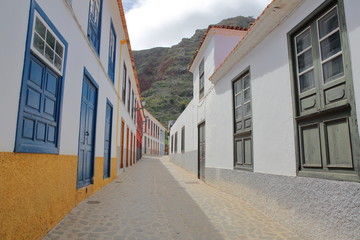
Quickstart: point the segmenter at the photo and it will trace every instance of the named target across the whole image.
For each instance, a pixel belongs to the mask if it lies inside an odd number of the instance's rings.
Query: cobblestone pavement
[[[205,240],[221,240],[225,239],[248,240],[298,240],[302,239],[255,208],[240,199],[214,188],[199,180],[193,175],[172,163],[168,161],[168,157],[157,158],[153,157],[145,157],[111,183],[78,205],[52,230],[45,236],[44,240],[68,239],[90,240],[94,239],[115,240]]]

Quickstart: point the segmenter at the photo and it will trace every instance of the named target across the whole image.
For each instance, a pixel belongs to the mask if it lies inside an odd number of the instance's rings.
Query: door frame
[[[98,98],[99,87],[95,80],[92,77],[85,67],[84,66],[84,71],[82,85],[81,91],[83,91],[84,84],[86,80],[84,79],[86,79],[94,86],[96,90],[95,94],[94,113],[94,120],[92,126],[93,130],[92,135],[93,133],[92,140],[92,164],[93,166],[92,177],[89,184],[80,186],[77,178],[77,182],[77,189],[85,187],[94,183],[94,179],[95,153],[95,146],[97,118]],[[81,135],[80,131],[81,121],[81,111],[83,102],[82,97],[83,99],[83,95],[81,94],[80,108],[79,125],[78,149],[78,166],[76,167],[79,167],[79,161],[80,143]],[[77,176],[78,178],[78,168],[77,170]]]
[[[198,150],[198,172],[197,176],[198,174],[198,179],[201,179],[201,174],[200,176],[201,171],[200,156],[200,127],[204,126],[204,130],[205,128],[205,121],[203,121],[199,123],[197,129],[198,127],[198,144],[197,142]],[[205,168],[205,165],[204,166]]]
[[[104,173],[103,178],[109,178],[111,175],[111,161],[112,137],[112,133],[113,115],[113,106],[109,99],[106,99],[105,117],[105,124],[104,129],[105,127],[104,142],[104,150],[105,152],[105,147],[106,129],[107,109],[109,106],[110,108],[110,118],[109,129],[110,133],[109,140],[109,152],[108,159],[105,159],[105,154],[104,157]],[[108,161],[108,166],[109,172],[108,176],[105,176],[105,161]]]
[[[125,122],[123,118],[121,120],[121,132],[120,149],[120,168],[123,168],[124,166],[124,138],[125,126]]]

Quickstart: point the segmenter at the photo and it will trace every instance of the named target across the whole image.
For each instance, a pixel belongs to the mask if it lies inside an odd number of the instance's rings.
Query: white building
[[[159,155],[161,156],[165,154],[165,142],[166,128],[149,112],[145,109],[144,110],[143,135],[143,154],[155,155]]]
[[[360,20],[356,9],[360,9],[360,2],[349,0],[330,1],[326,0],[274,0],[265,10],[226,58],[220,59],[221,64],[217,65],[212,53],[223,50],[229,53],[228,46],[212,44],[214,37],[208,33],[191,63],[190,70],[194,75],[194,98],[170,130],[170,156],[174,162],[192,171],[204,180],[236,195],[253,204],[302,236],[309,239],[356,239],[359,235],[360,205],[360,151],[358,126],[360,97],[360,70],[356,67],[360,62],[358,43],[360,39]],[[181,130],[185,128],[185,148],[184,153],[176,149],[181,141]],[[200,81],[204,75],[204,94]]]
[[[135,137],[137,132],[135,103],[140,104],[139,88],[121,1],[85,0],[20,0],[20,1],[2,1],[0,19],[4,22],[0,26],[1,33],[0,43],[2,49],[0,70],[1,74],[0,103],[1,120],[0,129],[0,202],[0,239],[31,239],[40,238],[79,202],[111,181],[128,166],[135,162]]]

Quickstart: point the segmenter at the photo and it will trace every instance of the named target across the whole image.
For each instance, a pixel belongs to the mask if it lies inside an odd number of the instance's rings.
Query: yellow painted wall
[[[103,179],[103,158],[98,156],[95,160],[94,184],[78,190],[76,189],[77,169],[78,156],[43,154],[11,153],[4,152],[0,153],[0,240],[23,240],[40,239],[52,228],[78,203],[85,199],[111,181],[116,177],[116,158],[111,158],[111,177],[107,179]]]

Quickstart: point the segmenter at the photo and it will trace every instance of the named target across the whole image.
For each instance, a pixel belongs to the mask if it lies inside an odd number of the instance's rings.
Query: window
[[[251,169],[252,167],[252,138],[251,134],[252,124],[251,96],[250,80],[250,76],[249,72],[242,75],[233,82],[234,108],[234,127],[235,159],[234,163],[235,167]]]
[[[204,95],[204,60],[203,58],[199,66],[199,98],[201,99]]]
[[[122,100],[125,105],[126,99],[126,85],[127,69],[125,64],[124,62],[123,69],[123,78],[122,93]]]
[[[66,0],[66,2],[71,8],[72,6],[72,0]]]
[[[116,35],[114,27],[112,21],[111,20],[110,28],[109,45],[109,49],[108,68],[108,73],[110,80],[114,83],[115,68],[116,50]]]
[[[185,126],[183,126],[181,130],[181,152],[184,153],[185,151]]]
[[[176,131],[174,138],[175,138],[174,141],[175,141],[174,144],[174,152],[177,153],[177,144],[178,134]]]
[[[144,152],[146,155],[147,151],[146,150],[147,148],[146,145],[147,147],[146,142],[147,144],[147,139],[145,135],[144,137]]]
[[[171,153],[175,152],[174,151],[174,135],[172,135],[171,138]]]
[[[150,120],[149,117],[147,123],[148,121],[148,131],[147,132],[149,136],[150,134],[150,129],[151,125],[150,127],[151,123],[150,125]]]
[[[41,17],[38,12],[35,12],[35,20],[32,33],[32,41],[31,48],[32,52],[38,56],[41,60],[52,67],[57,74],[62,75],[62,71],[64,60],[64,45],[62,42]]]
[[[94,48],[97,53],[99,54],[100,47],[100,43],[101,23],[101,18],[102,0],[90,0],[89,12],[88,27],[88,37]]]
[[[329,178],[344,179],[353,179],[354,175],[358,175],[358,163],[354,156],[359,156],[359,140],[357,134],[350,134],[357,131],[356,116],[354,110],[354,104],[349,53],[347,47],[347,34],[345,28],[345,20],[342,0],[340,1],[333,1],[331,5],[325,3],[301,24],[289,33],[289,41],[291,45],[293,57],[294,86],[296,95],[295,100],[297,108],[296,117],[298,136],[297,142],[299,150],[299,174]]]
[[[130,103],[131,97],[131,85],[130,78],[128,78],[128,95],[127,106],[127,110],[130,114],[130,109],[131,101]]]
[[[31,10],[33,18],[29,20],[28,43],[25,54],[24,66],[18,117],[18,124],[16,136],[16,141],[15,152],[48,153],[56,154],[59,153],[59,135],[62,94],[62,88],[65,72],[67,43],[36,2],[32,1]]]
[[[131,94],[131,105],[132,103],[131,112],[131,117],[134,121],[134,112],[135,104],[134,95],[134,91],[132,91]]]

